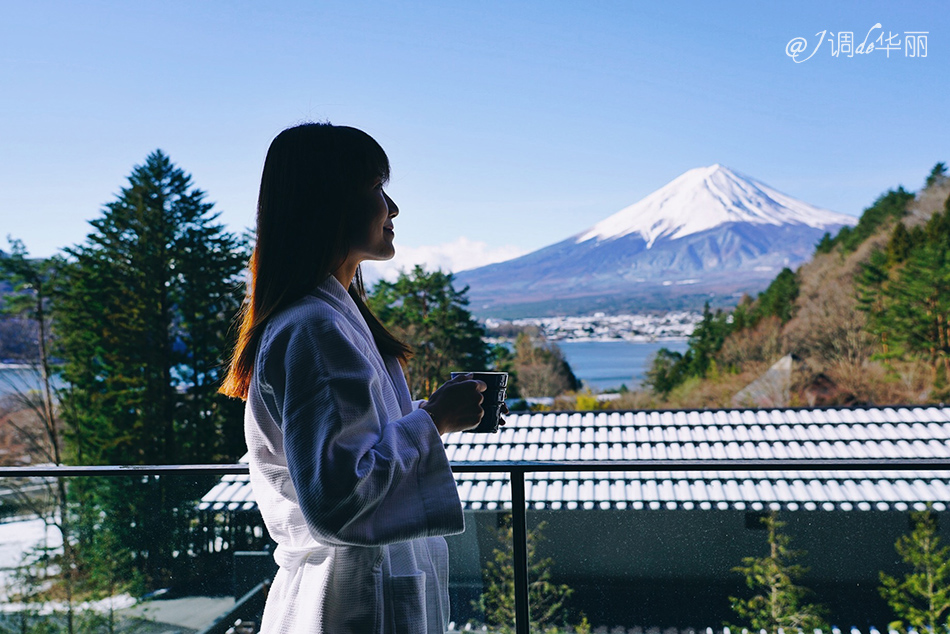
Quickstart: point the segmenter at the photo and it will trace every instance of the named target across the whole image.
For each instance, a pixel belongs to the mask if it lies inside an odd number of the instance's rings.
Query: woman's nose
[[[395,202],[391,198],[388,194],[384,194],[388,205],[389,213],[389,217],[396,217],[399,213],[399,209]]]

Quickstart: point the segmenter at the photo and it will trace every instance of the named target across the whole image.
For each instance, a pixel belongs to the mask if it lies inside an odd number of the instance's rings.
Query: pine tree
[[[84,243],[66,250],[71,259],[66,267],[57,326],[65,378],[73,387],[65,401],[74,428],[73,449],[85,464],[155,464],[235,458],[239,455],[240,412],[214,393],[229,343],[230,320],[242,298],[237,285],[248,255],[246,240],[225,231],[201,190],[191,187],[191,178],[158,150],[135,168],[117,199],[107,204],[103,216],[91,222],[93,229]]]
[[[238,281],[249,253],[245,240],[225,231],[202,191],[191,186],[191,178],[158,150],[133,170],[116,200],[105,205],[102,216],[91,222],[92,230],[84,243],[66,250],[68,261],[63,270],[55,325],[64,378],[70,387],[63,397],[63,415],[69,428],[68,447],[73,461],[83,464],[161,464],[236,459],[243,450],[241,407],[214,393],[229,345],[229,324],[243,296]],[[77,481],[84,503],[101,509],[105,517],[100,527],[87,527],[85,537],[95,541],[106,530],[134,554],[127,561],[148,580],[167,579],[172,565],[179,505],[193,498],[204,483],[155,477],[143,480],[120,478],[88,487]]]
[[[823,254],[830,253],[833,248],[835,243],[832,238],[830,233],[826,232],[817,244],[815,248],[816,254]]]
[[[790,549],[790,537],[780,531],[786,524],[777,519],[777,514],[773,512],[761,519],[767,528],[768,555],[761,557],[745,557],[742,565],[732,569],[745,577],[746,585],[758,594],[749,599],[730,597],[732,608],[743,622],[737,629],[744,627],[754,631],[762,630],[774,634],[782,627],[785,631],[800,629],[806,631],[824,627],[823,617],[824,607],[804,602],[810,591],[795,582],[808,571],[805,567],[792,562],[804,553]]]
[[[901,621],[895,629],[906,630],[912,628],[920,632],[928,631],[936,633],[950,631],[950,547],[941,546],[937,533],[936,517],[930,510],[911,514],[914,530],[908,535],[903,535],[896,541],[895,548],[903,562],[912,566],[913,571],[906,573],[901,581],[882,572],[880,592]]]
[[[730,320],[730,316],[719,309],[714,313],[707,302],[704,306],[702,321],[697,325],[689,339],[689,346],[685,353],[674,352],[662,347],[653,358],[650,369],[646,373],[645,384],[651,387],[654,393],[665,398],[675,388],[691,378],[703,379],[716,369],[715,355],[721,350],[726,339],[735,329],[735,320]],[[755,318],[744,306],[740,312],[740,319],[743,324],[750,325]]]
[[[788,268],[783,268],[765,291],[759,295],[757,302],[756,317],[756,323],[764,317],[773,316],[778,316],[783,324],[787,323],[791,318],[799,291],[799,284],[796,274]]]
[[[685,380],[684,372],[691,358],[691,352],[687,351],[685,355],[679,352],[672,351],[667,348],[661,348],[656,353],[646,374],[644,384],[650,387],[653,392],[665,398],[674,388]]]
[[[885,250],[873,252],[857,277],[857,287],[860,294],[859,307],[868,313],[868,330],[881,338],[884,356],[912,356],[928,360],[933,365],[936,391],[933,397],[940,398],[940,377],[950,375],[950,211],[935,213],[923,228],[918,226],[908,232],[901,222],[895,228]]]
[[[708,372],[713,365],[715,355],[722,347],[732,328],[727,315],[721,310],[717,310],[714,314],[711,310],[708,302],[706,302],[703,311],[703,319],[690,336],[688,354],[683,356],[683,362],[687,364],[684,378],[691,377],[705,378]]]
[[[395,282],[379,281],[368,296],[368,304],[378,318],[394,335],[412,346],[414,354],[405,372],[414,398],[426,398],[443,382],[449,379],[451,371],[483,371],[489,368],[490,350],[483,340],[485,330],[468,310],[467,287],[458,291],[454,286],[454,274],[440,271],[428,272],[418,265],[409,273],[402,272]]]
[[[903,222],[898,222],[893,231],[887,245],[886,250],[888,265],[892,266],[904,262],[908,256],[913,246],[911,236]]]
[[[926,244],[911,253],[894,281],[886,286],[885,292],[890,305],[885,318],[891,325],[896,337],[903,343],[907,352],[925,357],[936,367],[950,355],[950,347],[948,343],[947,320],[950,315],[950,251],[946,246],[942,248],[934,244]]]
[[[890,268],[888,255],[883,251],[878,250],[871,253],[869,260],[864,264],[856,277],[856,289],[858,293],[858,308],[868,314],[867,331],[878,337],[881,345],[881,353],[885,358],[889,355],[892,344],[890,331],[893,326],[887,319],[887,298],[884,292],[884,285],[888,281]]]
[[[881,226],[890,219],[900,219],[906,215],[907,205],[915,199],[914,194],[899,187],[895,190],[890,190],[878,197],[872,205],[864,210],[857,224],[853,229],[846,227],[841,230],[835,240],[836,244],[841,244],[845,253],[852,252]]]
[[[937,162],[925,182],[925,186],[929,187],[943,183],[947,178],[947,165],[943,162]]]

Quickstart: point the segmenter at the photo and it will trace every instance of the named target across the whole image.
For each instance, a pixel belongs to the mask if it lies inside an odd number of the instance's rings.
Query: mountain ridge
[[[548,313],[565,308],[565,300],[573,300],[574,312],[583,312],[583,298],[589,298],[593,310],[614,310],[609,306],[636,305],[638,299],[649,304],[643,308],[662,309],[665,297],[673,308],[700,308],[705,301],[726,304],[742,294],[762,290],[782,267],[794,267],[810,258],[822,234],[855,223],[857,219],[800,202],[759,181],[717,164],[690,170],[648,196],[567,239],[513,259],[457,273],[459,281],[469,285],[472,311],[483,316],[528,316],[524,311]]]

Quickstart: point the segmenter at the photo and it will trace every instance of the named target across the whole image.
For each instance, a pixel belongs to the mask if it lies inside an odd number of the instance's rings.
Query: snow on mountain
[[[822,235],[857,223],[854,217],[828,211],[794,199],[760,182],[719,165],[690,170],[639,202],[595,224],[590,229],[519,257],[456,273],[459,284],[468,286],[473,313],[489,316],[527,316],[699,308],[705,304],[730,305],[742,295],[762,292],[784,266],[793,269],[811,258]]]
[[[762,225],[801,225],[822,229],[829,227],[855,224],[856,218],[823,209],[795,199],[774,189],[763,183],[718,164],[690,170],[636,203],[599,222],[575,238],[575,244],[595,239],[600,242],[639,233],[646,242],[649,250],[660,237],[673,240],[705,231],[727,223],[746,223]]]

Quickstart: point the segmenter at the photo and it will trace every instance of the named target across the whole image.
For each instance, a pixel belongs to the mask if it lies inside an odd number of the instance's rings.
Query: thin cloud
[[[392,260],[379,262],[369,261],[363,263],[362,268],[365,281],[369,286],[381,279],[392,281],[398,277],[400,271],[408,271],[418,264],[429,270],[440,269],[447,272],[457,272],[511,259],[524,254],[528,251],[512,244],[493,248],[484,242],[474,241],[463,236],[454,241],[439,245],[429,245],[417,247],[397,246],[396,255]]]

